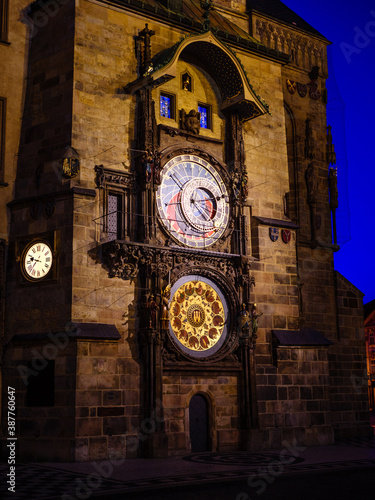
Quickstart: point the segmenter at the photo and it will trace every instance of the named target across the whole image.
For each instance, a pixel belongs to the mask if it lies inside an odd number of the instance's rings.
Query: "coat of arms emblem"
[[[284,229],[281,231],[282,241],[286,244],[288,244],[291,238],[291,231],[286,229]]]
[[[274,227],[270,227],[269,230],[270,239],[274,242],[278,240],[279,234],[279,229]]]
[[[300,97],[304,98],[306,96],[308,88],[307,89],[307,84],[303,84],[298,82],[297,85],[297,90]]]
[[[297,85],[295,81],[292,81],[288,79],[286,81],[287,88],[290,94],[294,94],[295,93],[297,89]]]

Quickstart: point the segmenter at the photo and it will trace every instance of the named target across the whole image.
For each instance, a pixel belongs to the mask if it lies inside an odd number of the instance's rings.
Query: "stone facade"
[[[327,40],[315,31],[298,28],[254,9],[247,15],[245,2],[217,1],[203,28],[204,12],[197,3],[199,16],[188,20],[185,9],[190,2],[167,3],[150,0],[146,11],[138,1],[120,2],[54,0],[35,2],[27,13],[34,27],[42,14],[48,21],[29,39],[29,52],[18,57],[28,72],[22,126],[9,122],[7,141],[20,142],[17,170],[7,167],[15,191],[8,189],[9,230],[2,233],[8,249],[6,284],[4,378],[17,389],[19,453],[27,459],[95,460],[103,458],[180,455],[196,449],[194,421],[204,419],[205,450],[263,449],[280,446],[283,439],[309,445],[332,443],[335,436],[362,435],[369,431],[365,389],[352,386],[351,379],[365,367],[361,293],[334,270],[331,219],[334,204],[328,180],[325,92]],[[221,237],[207,248],[181,242],[161,217],[162,177],[172,159],[188,162],[198,158],[218,176],[222,196],[213,197],[214,210],[206,197],[205,211],[214,222],[222,205],[227,219]],[[206,356],[197,349],[183,350],[163,318],[167,285],[200,283],[215,288],[228,318],[221,342]],[[21,270],[28,244],[36,237],[51,244],[54,258],[53,270],[41,282],[27,280]],[[185,203],[184,227],[208,223],[205,214],[187,216],[188,206],[197,203],[192,193]],[[204,129],[190,111],[206,105],[210,124]],[[206,402],[203,416],[192,415],[195,395]],[[161,98],[170,98],[171,116],[162,116]],[[44,400],[37,399],[34,380],[46,385]],[[45,380],[47,370],[53,370],[53,387]],[[212,195],[214,182],[211,178],[204,189]],[[263,316],[244,322],[254,310]],[[292,345],[279,332],[293,335]],[[20,94],[13,105],[21,108]],[[20,79],[10,74],[21,90]]]

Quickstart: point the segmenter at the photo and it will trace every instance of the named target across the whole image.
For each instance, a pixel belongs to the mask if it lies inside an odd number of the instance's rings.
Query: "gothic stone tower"
[[[7,293],[3,377],[17,390],[19,451],[24,458],[77,460],[182,454],[192,451],[252,449],[278,447],[284,438],[308,445],[333,443],[334,435],[367,433],[366,393],[351,384],[351,374],[360,374],[364,358],[363,331],[360,326],[362,295],[334,270],[331,217],[338,205],[334,177],[329,172],[325,111],[326,39],[279,2],[199,2],[195,0],[107,2],[57,0],[59,10],[29,39],[28,74],[14,194],[9,209]],[[31,5],[28,16],[35,21],[54,2],[42,0]]]

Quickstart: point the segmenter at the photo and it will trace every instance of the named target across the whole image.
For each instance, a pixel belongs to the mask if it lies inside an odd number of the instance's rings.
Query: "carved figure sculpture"
[[[184,109],[181,109],[181,127],[182,129],[195,135],[198,135],[200,130],[200,113],[193,109],[192,109],[187,115]]]
[[[315,204],[316,204],[317,200],[317,191],[318,183],[317,178],[315,172],[313,163],[309,163],[305,176],[306,176],[307,194],[307,200],[310,205]]]
[[[156,150],[154,157],[154,183],[158,185],[160,185],[161,181],[161,154],[160,152]]]
[[[147,303],[148,314],[149,320],[149,327],[152,328],[156,328],[157,320],[157,318],[158,306],[154,298],[154,295],[150,295],[150,296]]]
[[[337,178],[337,169],[335,168],[330,168],[329,173],[329,177],[328,182],[329,180],[330,201],[330,205],[331,209],[337,209],[338,207],[338,199]]]
[[[150,183],[153,175],[154,173],[154,159],[149,150],[147,153],[143,154],[142,159],[142,168],[144,176],[146,183]]]
[[[170,294],[171,287],[169,283],[162,292],[161,305],[160,323],[161,329],[165,330],[169,328],[169,301],[171,293]]]
[[[257,311],[257,307],[255,303],[254,303],[251,310],[251,324],[252,334],[256,339],[256,335],[258,328],[258,318],[264,314],[262,313],[258,314]]]
[[[185,74],[183,77],[182,86],[183,90],[187,91],[191,91],[191,83],[189,75]]]
[[[245,335],[249,333],[250,322],[251,320],[249,312],[246,307],[246,303],[242,303],[241,310],[238,319],[238,328],[237,332],[239,336],[241,333],[245,334]]]

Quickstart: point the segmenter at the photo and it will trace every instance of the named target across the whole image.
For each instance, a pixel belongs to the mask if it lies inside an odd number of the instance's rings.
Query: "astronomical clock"
[[[267,112],[266,106],[254,93],[243,70],[230,50],[209,32],[182,41],[173,47],[168,59],[163,61],[163,53],[156,55],[153,62],[150,58],[150,40],[154,33],[146,27],[139,35],[144,46],[142,78],[128,84],[124,90],[137,98],[137,142],[134,149],[134,184],[135,200],[132,206],[136,217],[128,225],[130,232],[125,229],[121,238],[113,238],[103,249],[103,261],[110,275],[137,281],[139,320],[139,354],[144,376],[143,384],[145,417],[155,414],[158,399],[163,400],[163,386],[166,374],[181,375],[209,369],[220,375],[237,372],[242,392],[241,426],[246,429],[257,424],[255,393],[250,387],[255,378],[253,353],[256,339],[251,327],[251,288],[254,283],[251,273],[248,230],[250,219],[249,208],[245,205],[247,194],[247,178],[242,133],[242,123]],[[147,444],[155,449],[165,447],[162,441],[164,431],[162,426]],[[99,169],[100,178],[110,180],[110,173]],[[230,95],[242,97],[231,104]]]
[[[230,205],[228,193],[225,183],[216,169],[207,161],[197,155],[184,155],[175,157],[168,162],[163,169],[161,183],[157,192],[157,204],[159,217],[163,225],[173,238],[187,247],[198,248],[208,248],[224,235],[228,225]]]

